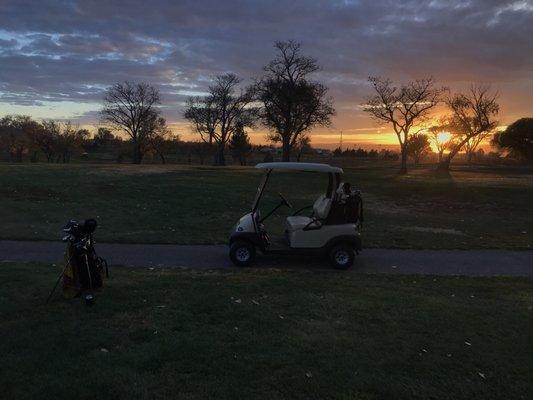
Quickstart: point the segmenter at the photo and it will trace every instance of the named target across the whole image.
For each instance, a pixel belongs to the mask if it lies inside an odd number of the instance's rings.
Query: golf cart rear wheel
[[[354,247],[346,243],[342,243],[335,246],[333,246],[328,255],[331,264],[334,268],[339,269],[347,269],[353,265],[354,259]]]
[[[241,267],[245,267],[251,265],[255,259],[256,253],[255,246],[249,242],[245,241],[236,241],[230,246],[230,250],[229,255],[232,262],[237,266]]]

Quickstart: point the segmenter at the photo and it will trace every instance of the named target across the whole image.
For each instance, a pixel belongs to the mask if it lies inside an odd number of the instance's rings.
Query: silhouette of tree
[[[149,84],[143,83],[136,84],[127,81],[123,83],[118,83],[107,89],[104,99],[104,103],[101,113],[102,119],[108,123],[116,129],[125,131],[131,139],[133,146],[133,163],[140,164],[142,160],[147,144],[149,131],[145,127],[150,124],[150,120],[159,116],[160,112],[157,106],[160,102],[160,96],[158,90]]]
[[[215,131],[219,122],[218,117],[218,110],[215,104],[213,96],[210,95],[205,97],[191,97],[187,99],[186,108],[184,114],[184,118],[190,121],[196,133],[200,135],[201,140],[211,145],[213,143],[213,139],[215,135]]]
[[[407,141],[406,148],[407,154],[413,158],[415,165],[418,165],[424,156],[425,156],[431,152],[430,142],[427,136],[423,134],[419,133],[415,133],[410,135]]]
[[[300,162],[302,154],[309,153],[312,151],[311,143],[311,139],[308,135],[303,134],[301,135],[300,135],[296,142],[295,146],[296,156],[296,162]]]
[[[32,145],[33,136],[39,131],[40,125],[31,119],[31,117],[22,115],[8,115],[0,119],[0,147],[4,149],[9,155],[11,161],[22,162],[23,155],[28,153]]]
[[[494,135],[492,142],[493,145],[503,149],[509,150],[511,155],[520,159],[533,160],[533,118],[522,118],[509,125],[503,132],[499,132]]]
[[[431,110],[440,102],[441,96],[446,89],[444,88],[435,88],[433,78],[427,78],[413,81],[399,87],[394,86],[391,80],[378,77],[370,77],[369,81],[372,85],[376,93],[374,96],[368,98],[363,106],[364,111],[370,114],[371,117],[379,122],[391,124],[400,144],[401,156],[401,161],[400,174],[407,174],[407,144],[412,129],[427,121]]]
[[[38,145],[47,158],[47,162],[53,162],[53,160],[57,147],[58,138],[61,131],[61,127],[59,123],[53,120],[46,120],[42,122],[43,130],[37,141]]]
[[[442,117],[438,124],[431,126],[427,131],[429,140],[434,146],[437,151],[438,159],[439,164],[442,160],[444,152],[452,148],[453,146],[454,137],[450,131],[451,127],[447,119]]]
[[[245,127],[253,127],[256,116],[256,109],[249,106],[253,99],[251,90],[242,90],[236,94],[240,79],[232,73],[216,76],[214,84],[209,87],[207,96],[202,98],[197,97],[189,99],[183,116],[191,122],[194,129],[200,136],[203,141],[210,144],[214,142],[216,146],[214,165],[225,165],[224,151],[226,145],[235,131],[238,125]]]
[[[497,102],[498,93],[491,93],[489,85],[472,85],[468,93],[458,93],[446,99],[446,103],[451,112],[450,123],[450,131],[455,137],[455,142],[448,153],[438,165],[437,171],[448,174],[451,161],[456,155],[470,140],[471,144],[475,139],[481,135],[486,135],[491,133],[497,125],[498,121],[495,118],[499,111],[499,106]]]
[[[262,122],[272,132],[267,136],[270,141],[282,143],[282,161],[290,161],[291,152],[301,135],[318,125],[325,126],[329,125],[335,112],[332,103],[332,98],[327,95],[327,89],[323,84],[310,80],[310,75],[320,69],[316,60],[300,54],[301,47],[300,43],[289,41],[287,42],[276,42],[277,55],[268,65],[264,67],[265,75],[256,82],[255,89],[257,98],[262,104],[260,115]]]
[[[235,131],[231,138],[229,142],[229,147],[232,153],[233,158],[239,161],[240,165],[246,165],[246,158],[250,153],[252,149],[249,138],[242,125],[239,123],[236,127]]]
[[[177,149],[177,143],[179,140],[179,136],[173,134],[172,130],[167,126],[166,121],[163,117],[157,117],[151,120],[150,121],[150,125],[145,127],[148,131],[146,134],[148,138],[148,143],[149,149],[159,157],[162,164],[166,164],[166,155],[173,152]]]
[[[56,157],[56,162],[69,163],[74,152],[81,152],[83,142],[88,138],[89,132],[84,129],[79,129],[70,122],[72,121],[68,121],[62,124],[58,123],[57,126],[56,135],[53,142],[54,149],[54,153]]]

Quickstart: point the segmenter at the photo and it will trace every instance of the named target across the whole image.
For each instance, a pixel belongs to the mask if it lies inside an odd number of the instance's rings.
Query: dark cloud
[[[232,71],[248,80],[261,73],[261,68],[273,55],[272,43],[277,40],[296,39],[303,43],[305,52],[317,58],[322,67],[319,78],[328,84],[339,111],[336,125],[341,126],[361,122],[363,118],[356,107],[369,91],[365,82],[367,75],[383,75],[402,80],[432,75],[447,86],[459,87],[470,81],[492,82],[502,93],[503,101],[512,104],[514,114],[524,113],[532,107],[531,88],[533,81],[533,2],[528,0],[454,0],[294,1],[166,1],[160,0],[144,1],[61,1],[3,0],[0,5],[0,101],[15,104],[39,104],[44,101],[98,102],[106,86],[125,79],[151,82],[159,86],[164,96],[166,109],[177,109],[187,94],[203,92],[214,74]]]

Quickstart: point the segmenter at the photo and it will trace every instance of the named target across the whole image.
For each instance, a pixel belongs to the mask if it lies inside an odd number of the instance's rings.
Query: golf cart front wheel
[[[348,244],[343,243],[335,246],[330,250],[329,254],[329,258],[330,262],[334,268],[339,269],[347,269],[353,265],[354,259],[354,248]]]
[[[256,251],[254,245],[249,242],[245,241],[236,241],[230,246],[230,250],[229,254],[230,258],[234,265],[241,267],[245,267],[251,265],[255,259]]]

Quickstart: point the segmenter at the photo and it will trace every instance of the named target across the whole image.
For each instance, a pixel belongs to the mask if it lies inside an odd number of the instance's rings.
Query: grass
[[[381,275],[267,270],[207,271],[114,268],[103,292],[97,294],[95,306],[88,309],[79,298],[67,302],[57,297],[48,305],[42,304],[60,268],[45,264],[3,263],[0,269],[0,355],[0,385],[5,399],[94,399],[98,398],[143,399],[179,398],[184,399],[391,399],[525,399],[533,396],[531,375],[533,280],[526,278],[479,278]]]
[[[203,243],[226,243],[229,232],[239,217],[249,210],[261,174],[253,168],[228,167],[224,168],[150,165],[95,165],[1,164],[0,169],[0,239],[54,240],[58,239],[60,229],[68,219],[96,217],[100,225],[97,236],[100,241],[198,244]],[[417,169],[404,177],[396,176],[396,169],[377,165],[346,169],[345,179],[362,190],[365,200],[365,220],[363,238],[365,247],[428,248],[496,248],[529,249],[533,242],[533,174],[514,170],[455,171],[452,178],[435,178],[429,170]],[[261,206],[264,214],[277,202],[277,192],[283,192],[296,208],[310,204],[325,187],[324,175],[312,173],[280,173],[271,180],[270,192]],[[270,228],[279,233],[282,229],[282,219],[292,211],[285,209],[270,221]]]

